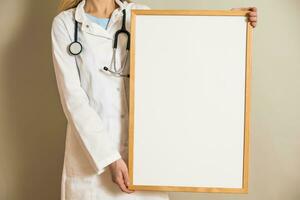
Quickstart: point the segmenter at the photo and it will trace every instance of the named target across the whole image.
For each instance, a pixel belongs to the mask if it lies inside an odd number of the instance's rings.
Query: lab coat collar
[[[77,6],[75,9],[75,20],[82,24],[81,28],[83,32],[84,31],[94,35],[99,36],[105,37],[109,39],[113,39],[114,36],[107,30],[97,28],[99,27],[94,27],[94,26],[90,20],[87,17],[85,13],[84,6],[86,2],[86,0],[82,0]],[[111,16],[110,23],[112,23],[112,24],[121,19],[121,16],[123,16],[122,10],[127,8],[127,2],[125,1],[123,2],[119,0],[115,0],[115,1],[119,6],[118,8],[114,10]]]

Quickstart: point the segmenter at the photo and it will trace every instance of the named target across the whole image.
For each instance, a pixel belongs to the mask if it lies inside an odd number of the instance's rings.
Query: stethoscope
[[[114,38],[113,49],[113,53],[110,65],[108,67],[106,66],[102,67],[103,70],[110,73],[112,75],[119,77],[124,77],[129,78],[129,74],[123,74],[124,69],[126,65],[128,56],[130,49],[130,33],[127,31],[126,26],[126,12],[124,8],[123,10],[122,27],[115,33]],[[121,65],[120,69],[117,69],[116,64],[116,53],[118,46],[118,39],[121,34],[125,34],[127,37],[127,43],[126,48],[125,61]],[[75,56],[80,54],[81,53],[83,48],[82,45],[78,40],[78,22],[76,19],[75,21],[74,36],[74,40],[69,46],[69,52],[73,55]]]

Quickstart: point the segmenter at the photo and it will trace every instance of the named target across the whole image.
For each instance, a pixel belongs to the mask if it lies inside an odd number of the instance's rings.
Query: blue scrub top
[[[101,18],[91,15],[87,13],[86,12],[87,17],[92,21],[96,23],[102,27],[102,28],[106,29],[107,27],[108,21],[109,23],[109,18]]]

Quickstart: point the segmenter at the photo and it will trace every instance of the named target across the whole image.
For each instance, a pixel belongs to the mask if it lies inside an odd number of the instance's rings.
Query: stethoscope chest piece
[[[82,51],[82,47],[81,43],[80,43],[76,41],[72,42],[69,46],[69,50],[72,55],[79,55]]]

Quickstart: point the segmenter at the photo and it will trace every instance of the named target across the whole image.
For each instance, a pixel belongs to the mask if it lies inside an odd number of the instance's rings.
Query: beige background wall
[[[53,71],[50,47],[50,31],[51,21],[55,13],[58,0],[51,1],[29,0],[1,0],[0,13],[1,34],[0,41],[0,184],[0,200],[50,200],[59,199],[61,171],[62,167],[66,121],[61,109]],[[228,9],[232,7],[255,5],[259,8],[259,23],[254,36],[254,46],[252,91],[250,193],[246,195],[182,193],[171,193],[172,200],[300,200],[300,194],[300,87],[300,0],[168,0],[154,1],[148,0],[142,1],[153,8],[188,9]]]

